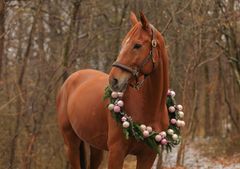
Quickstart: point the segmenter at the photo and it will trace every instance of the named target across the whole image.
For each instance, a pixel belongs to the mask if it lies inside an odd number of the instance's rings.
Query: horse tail
[[[80,163],[81,169],[89,169],[90,167],[90,147],[87,143],[86,144],[83,140],[80,145],[79,151],[80,153]]]

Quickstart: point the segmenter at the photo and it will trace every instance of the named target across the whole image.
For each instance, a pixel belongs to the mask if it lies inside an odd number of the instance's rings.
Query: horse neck
[[[144,102],[143,111],[143,112],[147,112],[149,118],[157,120],[157,119],[161,118],[161,113],[160,113],[162,108],[161,101],[163,89],[162,90],[163,85],[162,81],[160,68],[156,68],[156,69],[145,81],[142,92],[142,98]],[[146,115],[145,117],[147,118]]]
[[[145,80],[143,85],[141,89],[137,91],[136,89],[130,88],[127,92],[127,99],[128,97],[127,104],[129,105],[128,109],[129,108],[128,112],[130,116],[131,116],[136,120],[140,122],[142,122],[149,125],[156,122],[160,123],[159,122],[162,116],[162,113],[164,113],[163,108],[165,105],[162,105],[162,101],[163,89],[162,90],[163,85],[162,80],[161,70],[160,68],[156,68]]]
[[[159,128],[163,128],[168,125],[168,113],[166,107],[166,96],[168,88],[168,81],[169,83],[168,74],[168,58],[162,38],[158,34],[157,39],[159,44],[161,44],[155,52],[158,55],[159,61],[154,71],[146,78],[144,83],[142,87],[139,91],[129,88],[129,92],[128,99],[129,104],[130,115],[140,122],[144,122],[146,124],[157,124],[161,123],[163,125]]]

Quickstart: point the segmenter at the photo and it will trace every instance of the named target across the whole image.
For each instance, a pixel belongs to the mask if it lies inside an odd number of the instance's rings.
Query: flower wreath
[[[185,126],[185,122],[182,119],[184,115],[183,110],[183,105],[177,105],[174,98],[176,93],[172,90],[168,90],[167,96],[167,100],[166,104],[168,109],[169,123],[168,130],[159,132],[153,130],[151,126],[146,126],[145,124],[141,124],[134,122],[132,118],[123,110],[124,102],[120,99],[124,96],[122,92],[117,92],[111,91],[108,85],[105,89],[104,99],[110,98],[110,103],[108,104],[108,108],[111,112],[114,119],[122,126],[123,132],[127,140],[129,136],[134,137],[137,141],[141,141],[145,143],[154,150],[158,153],[160,153],[159,146],[167,150],[167,152],[171,151],[174,146],[179,144],[181,139],[180,132],[180,127]]]

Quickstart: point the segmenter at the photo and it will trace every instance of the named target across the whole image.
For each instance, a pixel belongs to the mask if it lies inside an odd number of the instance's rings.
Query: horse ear
[[[142,26],[144,30],[148,30],[149,26],[149,23],[147,19],[143,13],[141,11],[140,14],[140,21],[141,19]]]
[[[131,11],[130,16],[130,18],[132,26],[133,26],[138,23],[137,17],[136,17],[135,13]]]

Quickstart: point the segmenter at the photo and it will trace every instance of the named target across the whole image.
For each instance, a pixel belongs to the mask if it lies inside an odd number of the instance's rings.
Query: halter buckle
[[[138,77],[139,74],[138,69],[132,69],[132,74],[133,76]]]
[[[139,90],[142,86],[144,82],[144,78],[142,81],[138,81],[133,87],[137,90]]]
[[[154,38],[151,43],[153,45],[151,46],[155,48],[157,46],[157,42]]]

